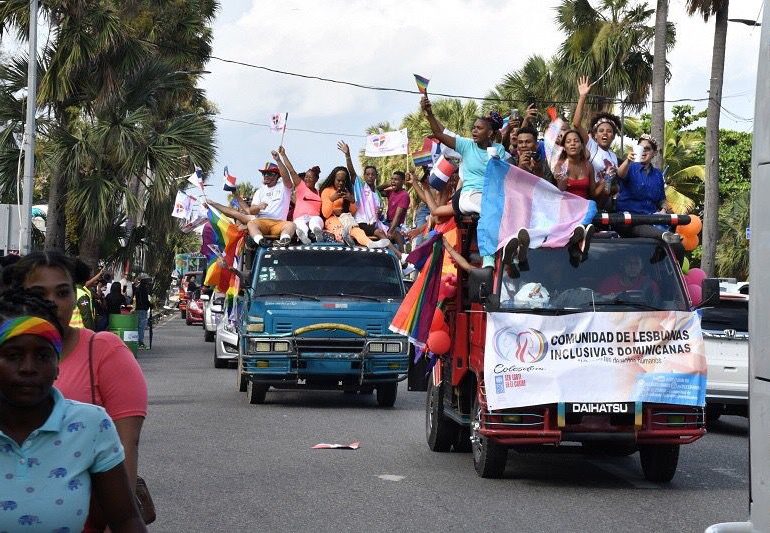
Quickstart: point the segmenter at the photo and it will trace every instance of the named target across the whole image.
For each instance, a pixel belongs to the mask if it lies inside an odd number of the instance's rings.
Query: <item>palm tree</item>
[[[719,175],[718,171],[719,155],[719,128],[724,69],[728,16],[729,0],[687,0],[687,10],[690,15],[699,14],[707,21],[710,16],[715,15],[715,26],[709,94],[706,128],[706,170],[701,267],[710,277],[715,273],[716,247],[719,236],[718,218],[719,214]]]
[[[742,280],[748,278],[749,270],[749,244],[746,238],[746,229],[749,225],[749,192],[747,191],[742,194],[731,197],[720,209],[719,223],[722,236],[719,241],[719,245],[716,255],[716,274],[723,277],[734,277]]]
[[[557,80],[562,73],[558,66],[556,58],[547,59],[537,54],[529,57],[521,68],[506,75],[504,79],[491,91],[487,95],[488,100],[484,102],[482,110],[486,112],[495,109],[504,114],[510,109],[516,108],[523,112],[529,103],[535,103],[539,106],[545,106],[571,99],[574,88],[570,87],[570,92],[566,94],[559,93],[558,88],[568,85],[564,80]],[[563,112],[563,106],[558,104],[559,111]]]
[[[665,115],[665,85],[667,81],[666,70],[666,43],[668,0],[658,0],[655,15],[655,29],[654,46],[651,113],[652,119],[651,135],[657,139],[662,139],[664,135]],[[659,152],[653,161],[654,165],[660,167],[663,155]]]
[[[623,106],[632,111],[639,111],[645,106],[652,82],[652,70],[653,56],[650,52],[650,47],[655,35],[655,28],[646,24],[653,13],[646,4],[632,5],[630,0],[602,0],[595,9],[588,0],[563,0],[557,10],[557,25],[566,36],[558,53],[559,69],[566,74],[560,81],[559,91],[563,94],[574,94],[575,79],[582,74],[595,81],[602,77],[591,90],[596,99],[590,105],[592,111],[609,108],[618,95],[623,95]],[[667,24],[665,48],[670,50],[675,42],[675,30],[672,24]]]

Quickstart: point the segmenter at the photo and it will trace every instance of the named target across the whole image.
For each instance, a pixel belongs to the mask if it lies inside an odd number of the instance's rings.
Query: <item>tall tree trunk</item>
[[[64,199],[66,191],[66,176],[59,170],[57,169],[52,172],[49,190],[48,205],[46,224],[45,249],[48,250],[54,249],[63,251],[65,242],[65,230],[66,224],[65,220]]]
[[[651,135],[660,143],[659,150],[653,161],[655,167],[662,168],[664,131],[665,125],[665,103],[666,63],[666,43],[668,0],[657,0],[655,27],[654,47],[651,115]]]
[[[711,74],[707,114],[705,156],[706,170],[701,268],[711,277],[715,275],[715,264],[716,246],[718,239],[719,177],[719,129],[726,43],[729,1],[725,1],[716,14]]]
[[[79,258],[88,265],[92,272],[97,272],[98,261],[100,258],[100,252],[101,236],[92,231],[85,231],[81,234],[79,246]]]

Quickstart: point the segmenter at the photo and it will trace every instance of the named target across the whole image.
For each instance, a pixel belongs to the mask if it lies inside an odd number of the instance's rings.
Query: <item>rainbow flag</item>
[[[228,268],[232,266],[237,254],[239,244],[242,240],[243,232],[238,228],[234,222],[214,208],[209,206],[208,212],[209,222],[213,231],[213,237],[216,245],[223,251],[223,258]],[[230,284],[232,273],[221,266],[218,257],[210,263],[207,269],[204,285],[209,286],[215,286],[219,292],[226,292]]]
[[[432,167],[440,152],[440,144],[433,137],[426,137],[423,142],[423,145],[421,149],[412,153],[412,158],[415,166],[419,167],[422,166]]]
[[[415,81],[418,88],[419,92],[423,94],[427,94],[427,88],[430,80],[424,77],[417,74],[414,74]]]
[[[430,330],[431,323],[438,303],[438,295],[441,282],[442,266],[444,253],[441,233],[432,232],[426,242],[410,253],[407,260],[421,270],[415,282],[406,295],[388,328],[392,331],[408,337],[409,341],[420,349],[425,349]]]

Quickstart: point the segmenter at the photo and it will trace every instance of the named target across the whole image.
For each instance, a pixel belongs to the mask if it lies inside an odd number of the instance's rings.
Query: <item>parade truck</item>
[[[623,225],[678,222],[675,216],[661,215],[638,217],[605,214],[593,221],[600,227],[582,261],[575,261],[564,247],[529,249],[526,263],[512,269],[503,264],[500,251],[494,268],[476,268],[460,274],[456,294],[442,305],[452,336],[450,351],[438,359],[426,384],[425,432],[431,451],[471,451],[476,472],[485,479],[503,476],[511,448],[520,452],[578,442],[586,452],[624,455],[639,452],[645,479],[667,483],[675,474],[681,445],[692,443],[705,434],[704,414],[706,365],[699,318],[675,255],[663,240],[650,238],[622,238],[611,229],[612,218]],[[466,258],[474,253],[475,222],[467,217],[458,225],[459,245]],[[718,284],[705,280],[702,299],[718,297]],[[689,222],[688,217],[679,217],[680,224]]]
[[[269,389],[322,389],[367,394],[375,392],[379,406],[390,407],[395,403],[399,382],[406,379],[410,361],[408,341],[403,337],[390,332],[389,325],[404,296],[401,264],[391,252],[335,243],[323,243],[288,247],[260,247],[253,251],[245,250],[243,259],[246,287],[241,290],[244,306],[239,323],[239,351],[237,363],[237,385],[252,404],[263,404]]]

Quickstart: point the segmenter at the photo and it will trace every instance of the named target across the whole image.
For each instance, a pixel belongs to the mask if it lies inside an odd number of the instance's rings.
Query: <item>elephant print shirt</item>
[[[102,407],[65,399],[56,388],[52,388],[54,407],[46,422],[32,433],[20,446],[0,430],[0,532],[82,531],[89,509],[91,490],[90,474],[105,472],[121,464],[124,459],[124,452],[114,425]]]

